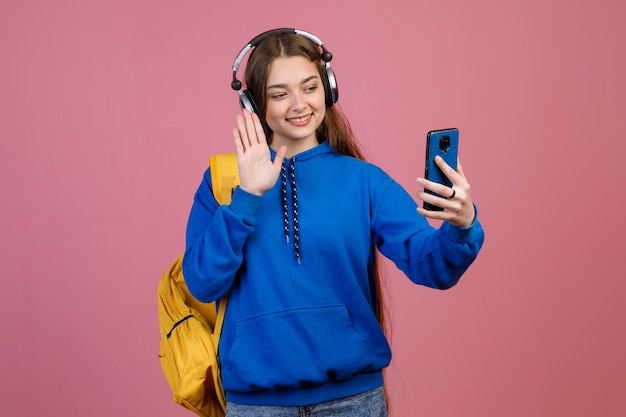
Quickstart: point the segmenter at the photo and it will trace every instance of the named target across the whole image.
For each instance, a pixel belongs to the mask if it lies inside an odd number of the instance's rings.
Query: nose
[[[291,108],[296,111],[301,111],[305,109],[305,100],[303,94],[300,92],[293,94],[293,98]]]

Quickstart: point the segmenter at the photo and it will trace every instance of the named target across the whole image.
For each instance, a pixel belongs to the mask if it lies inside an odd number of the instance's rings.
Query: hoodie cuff
[[[448,222],[443,222],[447,229],[446,231],[449,238],[453,241],[459,243],[464,243],[470,241],[474,235],[474,231],[478,228],[477,225],[479,225],[478,218],[478,209],[474,203],[475,216],[472,222],[469,226],[457,226],[453,225]]]
[[[246,192],[238,186],[233,191],[232,201],[229,206],[231,211],[236,214],[244,216],[254,216],[255,213],[261,202],[263,197],[253,194]]]

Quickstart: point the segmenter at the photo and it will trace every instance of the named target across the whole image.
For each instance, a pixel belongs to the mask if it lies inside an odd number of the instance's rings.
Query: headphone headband
[[[238,54],[235,60],[232,68],[233,74],[233,84],[238,83],[240,87],[236,88],[233,85],[233,89],[238,90],[242,87],[236,77],[236,74],[242,61],[247,52],[258,45],[263,40],[272,34],[284,34],[288,33],[301,35],[311,40],[322,49],[321,59],[328,64],[332,59],[332,55],[326,48],[318,37],[308,32],[292,28],[281,28],[277,29],[269,30],[258,35],[251,40]]]
[[[327,50],[322,41],[316,36],[308,32],[292,28],[279,28],[266,31],[253,38],[237,55],[232,67],[232,77],[231,88],[239,93],[242,106],[252,111],[254,110],[254,102],[249,104],[251,96],[248,91],[241,91],[243,84],[237,78],[237,72],[245,55],[267,37],[273,34],[294,34],[302,36],[312,41],[322,50],[321,59],[324,63],[325,71],[324,81],[326,90],[326,102],[328,106],[332,106],[338,99],[338,92],[336,80],[330,64],[333,57],[331,53]]]

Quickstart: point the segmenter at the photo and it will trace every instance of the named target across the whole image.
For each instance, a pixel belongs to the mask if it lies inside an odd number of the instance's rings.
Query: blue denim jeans
[[[376,389],[352,396],[332,401],[315,404],[308,406],[264,406],[244,405],[227,402],[226,417],[326,417],[330,416],[337,417],[388,417],[387,406],[383,388],[381,387]]]

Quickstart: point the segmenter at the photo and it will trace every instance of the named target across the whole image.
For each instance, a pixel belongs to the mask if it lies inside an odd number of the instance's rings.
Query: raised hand
[[[262,195],[274,186],[278,178],[287,148],[283,146],[278,149],[274,161],[272,161],[269,147],[260,121],[257,115],[244,110],[242,115],[237,115],[237,127],[233,129],[234,141],[238,159],[240,182],[240,187],[247,192],[258,195]]]

